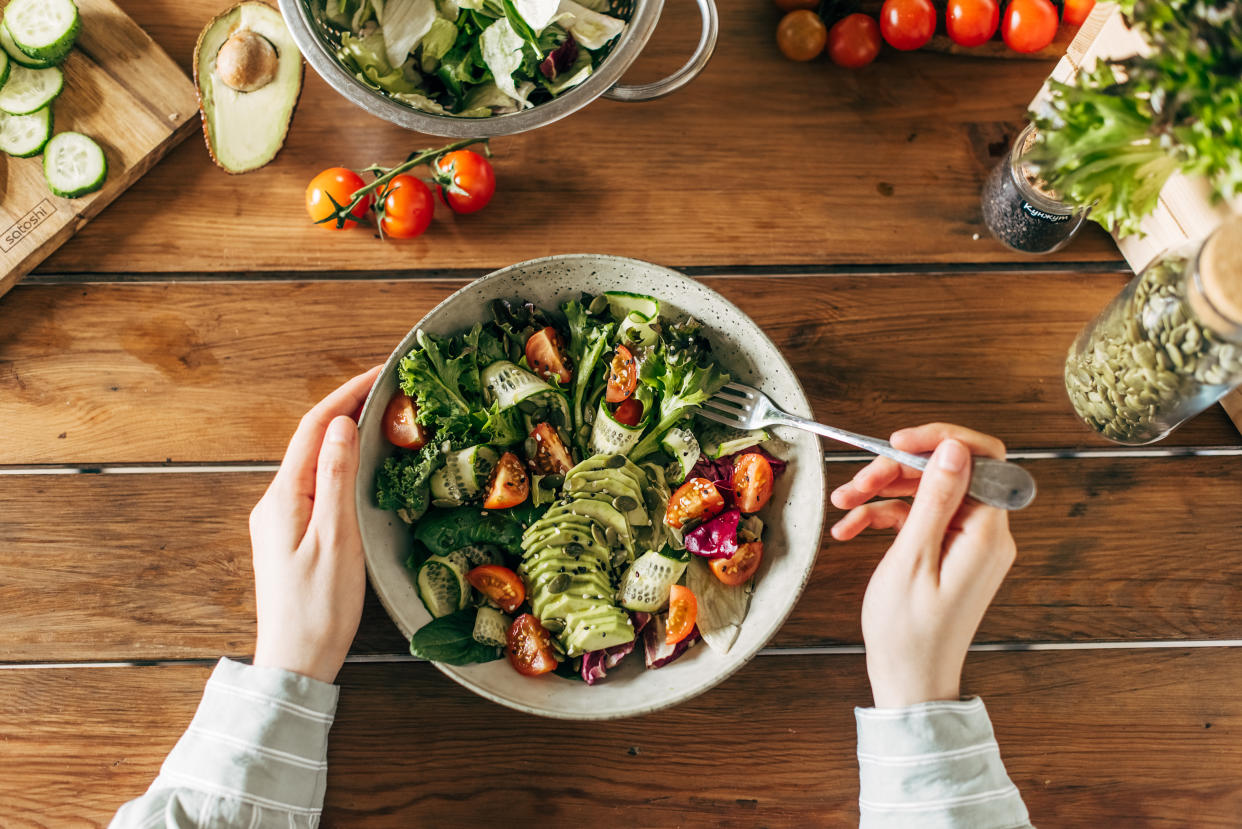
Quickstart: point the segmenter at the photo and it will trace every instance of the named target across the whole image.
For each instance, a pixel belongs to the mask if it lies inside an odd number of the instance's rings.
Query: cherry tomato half
[[[523,581],[515,572],[504,566],[491,564],[472,568],[467,575],[467,579],[474,588],[482,593],[507,613],[512,613],[524,602],[526,593]]]
[[[688,521],[701,521],[716,515],[724,509],[725,504],[723,498],[713,483],[705,478],[697,477],[688,480],[677,489],[669,500],[664,520],[666,525],[678,530]]]
[[[827,49],[829,57],[835,64],[848,68],[860,68],[869,64],[877,57],[881,47],[881,37],[878,23],[869,14],[855,13],[847,16],[837,22],[829,29],[827,39]]]
[[[669,608],[666,629],[666,645],[673,645],[683,640],[693,631],[697,618],[697,600],[692,591],[683,585],[676,584],[671,587],[669,602]]]
[[[880,27],[884,40],[898,50],[915,50],[926,44],[933,36],[936,26],[936,9],[930,0],[885,0],[880,12]]]
[[[1006,9],[1001,28],[1004,42],[1013,50],[1022,53],[1036,52],[1048,46],[1055,38],[1058,27],[1058,18],[1056,8],[1050,0],[1011,0]]]
[[[1068,25],[1079,26],[1084,22],[1094,9],[1096,0],[1065,0],[1062,16],[1062,22]]]
[[[630,397],[636,389],[638,378],[638,370],[637,363],[631,351],[625,345],[618,345],[615,352],[611,363],[606,392],[606,402],[613,403],[619,403]]]
[[[819,55],[824,49],[827,39],[827,29],[823,21],[816,12],[806,9],[800,9],[787,13],[778,24],[777,33],[777,45],[786,58],[795,61],[810,61]]]
[[[434,178],[440,186],[440,196],[453,211],[463,214],[473,213],[485,207],[493,197],[496,185],[494,171],[489,161],[481,155],[470,150],[458,150],[439,157],[433,165]]]
[[[731,557],[713,559],[709,561],[709,565],[719,581],[727,585],[736,586],[743,584],[755,574],[761,562],[763,554],[763,545],[761,541],[743,543]]]
[[[558,664],[551,646],[550,635],[535,616],[528,613],[517,616],[507,634],[506,652],[510,662],[517,671],[526,676],[537,676],[554,670]]]
[[[619,404],[613,413],[614,419],[619,423],[624,425],[633,427],[638,425],[642,419],[644,408],[642,402],[632,397],[630,397]]]
[[[946,27],[949,37],[957,44],[966,47],[979,46],[992,38],[998,28],[1000,16],[999,6],[996,0],[949,0],[946,12]]]
[[[772,468],[769,462],[763,455],[756,453],[747,453],[737,458],[734,463],[733,482],[735,497],[738,507],[743,513],[755,513],[771,499],[774,477]]]
[[[556,474],[564,475],[571,470],[574,464],[556,429],[547,423],[538,423],[532,431],[531,437],[535,442],[536,446],[535,455],[527,460],[535,474],[547,475]]]
[[[421,449],[428,441],[428,431],[420,424],[416,422],[417,406],[413,399],[398,390],[390,400],[385,410],[383,421],[384,434],[388,441],[394,445],[409,449]]]
[[[334,167],[323,171],[313,178],[306,190],[305,197],[306,208],[311,220],[317,223],[333,215],[337,208],[333,205],[333,201],[342,208],[351,202],[353,193],[365,185],[363,179],[355,172],[346,168]],[[368,195],[350,214],[360,220],[364,218],[371,205],[372,198]],[[354,228],[360,223],[352,219],[345,220],[342,228],[338,228],[336,219],[331,219],[319,225],[332,230]]]
[[[418,178],[408,175],[397,175],[388,185],[382,202],[379,226],[383,235],[394,238],[405,239],[418,237],[430,226],[434,212],[434,199],[428,186]]]
[[[548,326],[536,332],[529,337],[525,346],[525,353],[528,364],[535,373],[546,380],[555,377],[562,386],[566,386],[571,382],[572,374],[562,355],[561,338],[554,328]]]
[[[511,452],[505,452],[498,461],[492,473],[488,486],[488,494],[483,506],[489,509],[503,509],[513,507],[525,501],[529,493],[529,480],[524,467],[517,455]]]

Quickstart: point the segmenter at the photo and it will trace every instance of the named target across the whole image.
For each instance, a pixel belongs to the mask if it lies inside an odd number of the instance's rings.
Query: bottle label
[[[1051,223],[1061,223],[1067,221],[1071,218],[1071,214],[1055,214],[1040,210],[1024,200],[1022,203],[1022,210],[1032,217]]]

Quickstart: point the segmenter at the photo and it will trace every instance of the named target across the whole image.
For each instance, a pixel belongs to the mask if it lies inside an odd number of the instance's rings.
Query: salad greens
[[[364,84],[414,108],[435,114],[477,118],[519,111],[555,97],[587,80],[626,26],[624,21],[608,14],[606,0],[579,3],[572,0],[315,0],[312,7],[314,21],[342,64]]]
[[[452,665],[462,665],[493,661],[501,657],[500,650],[497,646],[480,643],[473,638],[476,613],[472,607],[437,618],[415,632],[411,639],[411,654],[420,658]]]
[[[1039,140],[1026,156],[1044,183],[1064,201],[1091,208],[1090,218],[1122,236],[1138,232],[1139,222],[1155,208],[1161,188],[1175,170],[1206,176],[1216,196],[1228,198],[1242,191],[1242,0],[1125,0],[1121,5],[1129,26],[1143,35],[1151,48],[1148,52],[1118,60],[1102,60],[1069,83],[1051,82],[1051,100],[1030,114],[1039,131]]]

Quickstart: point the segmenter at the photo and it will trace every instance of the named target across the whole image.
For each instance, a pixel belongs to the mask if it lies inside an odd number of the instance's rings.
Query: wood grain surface
[[[609,723],[560,723],[517,714],[480,699],[423,664],[348,665],[341,676],[342,694],[330,745],[325,827],[413,826],[670,827],[674,826],[791,827],[856,825],[858,785],[852,705],[870,703],[862,656],[762,657],[704,696],[664,713]],[[1242,804],[1241,702],[1235,690],[1239,655],[1229,648],[972,654],[967,661],[963,691],[984,695],[1008,769],[1038,826],[1234,827]],[[142,794],[193,714],[209,669],[202,666],[0,670],[0,808],[8,827],[104,826],[122,802]]]
[[[317,400],[348,377],[380,362],[427,310],[462,283],[457,281],[283,282],[23,286],[0,301],[0,418],[8,439],[0,444],[0,464],[211,462],[278,460],[298,418]],[[820,420],[860,432],[885,436],[896,428],[934,420],[958,422],[999,435],[1011,447],[1105,446],[1071,412],[1060,379],[1064,352],[1076,333],[1125,283],[1124,276],[1085,278],[1075,273],[979,274],[704,279],[706,283],[740,306],[773,338],[805,386]],[[1238,444],[1237,431],[1217,407],[1173,434],[1168,445]]]
[[[381,243],[366,231],[334,233],[310,225],[302,205],[305,186],[323,167],[397,163],[413,149],[444,143],[407,132],[365,113],[334,92],[311,70],[283,153],[265,169],[235,178],[214,167],[201,141],[188,141],[165,161],[158,176],[145,181],[42,267],[44,272],[242,272],[260,270],[350,271],[497,267],[537,256],[580,250],[636,256],[672,266],[1037,261],[1007,250],[989,236],[979,212],[980,185],[1024,120],[1023,111],[1055,60],[972,61],[944,55],[886,52],[868,69],[850,73],[823,60],[801,65],[784,60],[774,44],[779,12],[771,2],[725,3],[717,53],[701,77],[673,96],[640,105],[599,100],[581,112],[538,131],[493,141],[499,188],[493,203],[482,213],[456,218],[441,206],[431,231],[411,243]],[[124,5],[187,70],[198,29],[233,0],[127,0]],[[691,52],[700,27],[692,2],[667,2],[657,33],[626,78],[630,83],[652,80],[675,71]],[[1120,261],[1109,236],[1091,225],[1075,243],[1050,258],[1064,261]]]
[[[267,472],[0,476],[0,554],[0,662],[174,659],[248,655],[254,645],[254,607],[247,516],[271,478]],[[1012,529],[1019,546],[1019,558],[978,632],[979,642],[1082,642],[1120,640],[1242,639],[1242,548],[1242,514],[1237,509],[1236,458],[1104,459],[1027,461],[1041,491],[1033,506],[1013,516]],[[842,545],[825,535],[812,579],[788,622],[772,643],[777,648],[861,643],[859,615],[865,583],[893,537],[880,531]],[[354,653],[405,653],[406,643],[370,592]],[[826,468],[831,487],[847,481],[861,465],[835,462]],[[841,514],[828,506],[828,525]]]
[[[0,215],[0,296],[149,170],[166,152],[191,133],[197,120],[197,102],[193,84],[163,50],[110,0],[79,0],[82,27],[77,46],[63,64],[65,90],[52,105],[56,132],[73,130],[92,136],[101,144],[108,162],[108,180],[100,191],[74,200],[52,195],[44,178],[42,158],[6,158],[0,172],[3,182]]]

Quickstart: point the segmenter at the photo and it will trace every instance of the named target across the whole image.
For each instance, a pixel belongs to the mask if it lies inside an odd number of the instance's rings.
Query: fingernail
[[[935,454],[938,467],[951,472],[958,472],[965,468],[970,459],[969,453],[964,445],[958,441],[950,439],[942,443],[936,450]]]
[[[356,429],[348,417],[338,417],[333,419],[330,423],[325,436],[325,439],[330,442],[342,444],[347,444],[353,436],[350,432]]]

